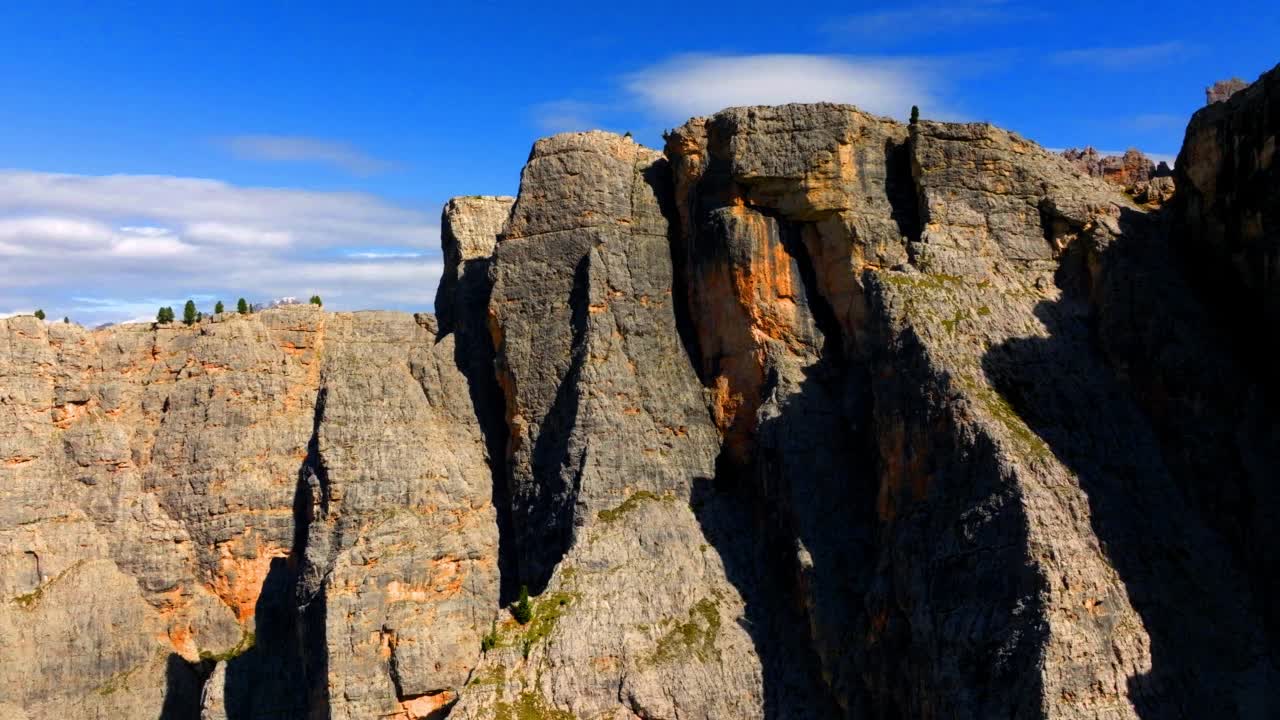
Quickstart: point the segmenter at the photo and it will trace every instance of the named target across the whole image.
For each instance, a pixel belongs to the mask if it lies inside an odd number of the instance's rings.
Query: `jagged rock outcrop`
[[[1119,156],[1104,156],[1092,147],[1087,147],[1083,150],[1071,149],[1063,151],[1062,155],[1090,176],[1099,177],[1125,188],[1130,188],[1139,183],[1149,181],[1156,173],[1156,165],[1139,150],[1131,148]]]
[[[1205,89],[1206,101],[1206,105],[1211,105],[1215,103],[1227,101],[1231,96],[1250,85],[1240,78],[1234,77],[1229,79],[1217,81],[1212,85]]]
[[[1119,156],[1103,156],[1090,146],[1083,150],[1071,149],[1063,151],[1061,155],[1089,176],[1102,178],[1122,188],[1138,202],[1157,207],[1169,201],[1174,196],[1175,186],[1172,171],[1163,160],[1157,165],[1137,149],[1131,148]]]
[[[1280,525],[1280,392],[1269,367],[1277,312],[1276,71],[1193,117],[1173,181],[1138,153],[1104,160],[1090,150],[1060,156],[991,125],[888,120],[832,103],[729,109],[670,131],[662,154],[610,133],[568,133],[537,142],[522,173],[519,196],[454,198],[441,217],[445,268],[434,315],[324,312],[309,305],[211,318],[193,327],[128,325],[91,332],[23,317],[0,321],[0,718],[37,720],[67,713],[100,718],[796,718],[1268,718],[1277,715],[1277,529]]]

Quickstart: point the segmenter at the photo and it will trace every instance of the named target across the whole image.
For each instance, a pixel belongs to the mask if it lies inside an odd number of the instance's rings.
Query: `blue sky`
[[[154,306],[198,298],[323,294],[330,308],[429,309],[439,272],[438,213],[443,200],[458,194],[514,194],[530,144],[547,133],[596,127],[634,133],[639,141],[659,147],[661,130],[725,105],[831,99],[902,117],[917,103],[925,117],[994,122],[1053,148],[1090,144],[1106,151],[1135,146],[1153,154],[1176,154],[1188,116],[1202,104],[1205,84],[1235,75],[1251,80],[1280,61],[1280,3],[1260,3],[1114,3],[943,2],[939,3],[743,2],[728,4],[599,3],[65,2],[45,0],[0,8],[0,314],[42,306],[51,317],[68,316],[88,324],[154,315]]]

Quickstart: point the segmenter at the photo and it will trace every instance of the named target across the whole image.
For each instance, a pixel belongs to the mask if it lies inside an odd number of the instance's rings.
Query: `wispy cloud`
[[[422,257],[424,253],[418,252],[396,251],[372,250],[374,251],[361,251],[347,252],[345,256],[349,258],[358,259],[391,259],[414,258]]]
[[[244,187],[212,180],[164,176],[87,176],[0,169],[0,311],[8,312],[41,306],[52,316],[71,315],[74,320],[94,323],[154,315],[155,306],[194,296],[219,294],[225,302],[242,295],[254,300],[321,293],[328,308],[429,307],[441,269],[437,249],[439,232],[433,217],[365,194]]]
[[[1053,63],[1062,65],[1085,66],[1108,70],[1118,70],[1147,71],[1152,63],[1168,60],[1187,51],[1181,42],[1170,41],[1161,43],[1126,47],[1100,47],[1076,49],[1057,52],[1050,56]]]
[[[530,111],[536,124],[544,131],[553,133],[597,129],[602,125],[600,118],[609,108],[606,104],[573,100],[557,100],[537,104]]]
[[[383,172],[392,168],[393,164],[370,155],[346,142],[301,136],[263,135],[240,135],[221,139],[222,143],[235,155],[251,160],[329,165],[356,175],[366,176]]]
[[[861,41],[889,39],[896,42],[904,38],[925,35],[936,35],[983,26],[1021,22],[1043,18],[1047,16],[1043,9],[1030,8],[1002,0],[977,0],[969,2],[929,3],[862,12],[842,17],[827,24],[824,28],[825,32],[834,37],[855,38]]]
[[[827,101],[854,104],[870,112],[904,117],[913,103],[938,109],[936,64],[922,60],[793,54],[741,55],[715,55],[685,54],[628,75],[623,84],[642,107],[662,118],[679,122],[691,116],[708,114],[733,106]]]

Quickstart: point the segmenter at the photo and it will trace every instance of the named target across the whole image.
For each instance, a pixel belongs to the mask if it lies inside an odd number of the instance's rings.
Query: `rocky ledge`
[[[1280,189],[1274,158],[1280,119],[1280,69],[1193,116],[1173,180],[1142,196],[1133,183],[1157,184],[1148,160],[1060,156],[991,125],[893,121],[834,104],[733,108],[672,130],[661,153],[607,132],[573,133],[538,141],[523,172],[518,198],[458,197],[443,212],[445,271],[433,315],[324,312],[312,306],[213,316],[190,327],[129,325],[93,331],[21,317],[0,322],[0,719],[92,718],[903,718],[1275,718],[1280,586],[1280,393],[1266,362],[1276,335]]]

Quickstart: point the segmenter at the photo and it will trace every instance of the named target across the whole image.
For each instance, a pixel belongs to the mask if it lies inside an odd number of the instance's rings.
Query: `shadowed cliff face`
[[[662,154],[608,133],[572,133],[538,141],[523,172],[519,198],[458,197],[443,211],[445,271],[433,316],[293,308],[212,318],[192,327],[127,326],[92,332],[18,317],[0,321],[0,719],[35,720],[75,714],[117,718],[952,718],[1266,718],[1276,716],[1276,542],[1280,425],[1266,352],[1273,318],[1277,72],[1193,117],[1177,170],[1178,197],[1158,212],[1016,135],[982,124],[899,123],[833,104],[731,109],[673,130]],[[529,622],[521,625],[505,607],[525,585],[533,595]]]

